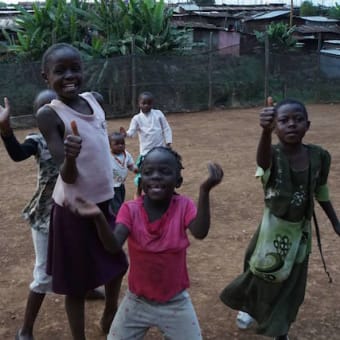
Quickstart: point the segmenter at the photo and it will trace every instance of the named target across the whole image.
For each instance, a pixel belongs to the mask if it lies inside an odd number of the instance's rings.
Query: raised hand
[[[71,127],[73,134],[71,134],[67,135],[64,141],[64,147],[65,157],[69,159],[73,159],[77,158],[80,152],[81,148],[82,140],[79,134],[79,132],[75,121],[71,121]]]
[[[9,118],[10,112],[10,106],[9,101],[7,97],[5,97],[4,100],[4,106],[1,106],[0,104],[0,128],[1,132],[7,132],[9,129],[10,131],[10,122]]]
[[[261,110],[259,118],[260,118],[260,125],[264,130],[271,131],[274,129],[275,125],[275,115],[276,113],[273,101],[273,99],[270,95],[267,99],[267,106]]]
[[[101,214],[101,210],[100,209],[95,203],[88,201],[84,200],[83,198],[77,197],[72,203],[66,199],[64,203],[64,206],[70,210],[75,214],[84,217],[93,217],[97,216]]]
[[[208,162],[208,169],[209,175],[207,179],[202,183],[202,188],[208,191],[210,190],[221,182],[223,178],[224,172],[223,174],[223,170],[219,164],[210,162],[209,164]]]

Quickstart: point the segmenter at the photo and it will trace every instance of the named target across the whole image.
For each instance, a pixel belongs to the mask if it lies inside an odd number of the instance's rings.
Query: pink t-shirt
[[[120,209],[115,223],[121,223],[129,229],[128,244],[130,263],[128,280],[129,290],[138,296],[142,296],[148,299],[160,302],[166,302],[183,290],[189,287],[189,280],[186,262],[186,250],[190,243],[187,235],[186,230],[191,222],[196,216],[197,210],[193,201],[185,196],[178,195],[174,195],[168,209],[160,219],[150,223],[146,212],[143,206],[143,197],[133,201],[125,202]]]

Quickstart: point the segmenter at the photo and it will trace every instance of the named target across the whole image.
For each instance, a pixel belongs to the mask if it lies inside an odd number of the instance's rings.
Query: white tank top
[[[107,132],[107,128],[104,111],[91,92],[87,92],[80,94],[88,103],[92,109],[93,115],[85,115],[74,110],[59,100],[53,100],[48,106],[54,110],[63,122],[65,126],[65,135],[72,134],[71,125],[73,119],[76,123],[78,128],[79,134],[82,139],[82,146],[79,155],[76,159],[78,174],[76,181],[72,184],[65,183],[59,174],[55,188],[52,197],[57,204],[62,206],[66,196],[71,203],[78,196],[96,203],[102,202],[112,198],[114,196],[113,185],[113,180],[111,168],[111,155]]]

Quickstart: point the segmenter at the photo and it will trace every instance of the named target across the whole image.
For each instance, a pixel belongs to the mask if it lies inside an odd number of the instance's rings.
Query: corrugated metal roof
[[[228,14],[225,12],[218,12],[214,11],[208,12],[198,11],[194,11],[194,14],[196,14],[202,17],[210,17],[223,18],[227,17]],[[231,13],[229,16],[232,17]]]
[[[320,50],[320,53],[324,54],[333,55],[340,56],[340,50],[334,49],[324,49]]]
[[[336,45],[340,45],[340,40],[324,40],[324,43],[327,43]]]
[[[303,16],[299,17],[307,21],[320,22],[327,22],[331,23],[338,22],[340,21],[336,19],[331,19],[326,17],[320,16]]]
[[[340,27],[336,25],[329,26],[315,25],[302,25],[295,27],[294,32],[297,32],[303,34],[322,33],[331,33],[340,34]]]
[[[195,4],[179,4],[178,6],[173,9],[174,13],[180,13],[182,9],[183,10],[190,12],[191,11],[199,11],[200,9],[200,7]]]
[[[0,29],[4,28],[5,29],[11,29],[15,27],[15,21],[13,19],[9,18],[5,18],[1,19],[0,17]]]
[[[228,31],[226,28],[220,27],[216,27],[215,25],[206,23],[194,22],[173,22],[172,25],[173,27],[198,28],[211,30]]]
[[[256,14],[246,20],[263,20],[270,19],[278,17],[289,14],[290,12],[290,10],[275,10],[277,11],[272,11],[264,13]]]

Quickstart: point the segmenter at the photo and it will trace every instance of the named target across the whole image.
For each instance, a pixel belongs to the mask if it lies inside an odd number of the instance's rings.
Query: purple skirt
[[[51,214],[49,236],[47,268],[46,272],[52,276],[52,289],[55,293],[60,294],[79,296],[85,295],[87,291],[107,283],[117,277],[124,275],[127,271],[128,265],[127,259],[125,254],[122,250],[117,254],[113,255],[105,250],[97,234],[96,227],[91,219],[78,216],[74,214],[69,210],[54,203],[53,204]],[[109,201],[98,204],[106,217],[113,230],[115,223],[115,219],[109,207]]]

